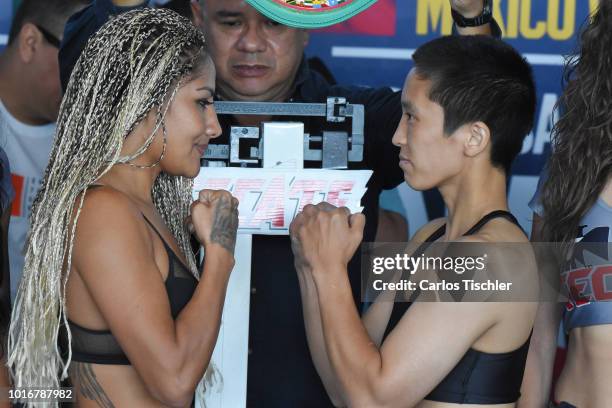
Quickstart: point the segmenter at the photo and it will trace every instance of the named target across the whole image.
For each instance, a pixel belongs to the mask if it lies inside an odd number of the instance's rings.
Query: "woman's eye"
[[[409,121],[410,121],[414,120],[414,116],[411,113],[407,112],[405,114],[408,120]]]
[[[204,108],[209,107],[207,106],[213,105],[214,101],[205,99],[200,99],[202,100],[198,100],[198,104]]]

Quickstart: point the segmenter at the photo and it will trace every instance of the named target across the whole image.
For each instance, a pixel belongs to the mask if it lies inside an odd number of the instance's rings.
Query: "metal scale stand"
[[[351,132],[323,131],[323,135],[310,135],[304,132],[304,124],[299,122],[264,122],[258,127],[231,127],[230,145],[210,145],[203,159],[205,167],[253,167],[298,170],[303,169],[305,161],[319,161],[322,169],[348,169],[348,162],[359,162],[363,161],[364,135],[364,106],[348,104],[344,98],[330,96],[325,103],[273,103],[241,102],[215,102],[214,106],[218,115],[245,115],[307,117],[322,117],[329,123],[341,123],[351,118]],[[233,408],[246,406],[249,321],[252,234],[238,232],[235,254],[236,262],[229,281],[219,336],[211,361],[215,364],[222,377],[222,382],[217,382],[213,388],[206,391],[206,408]],[[196,397],[196,407],[203,407]],[[318,144],[321,148],[311,148],[312,144]],[[252,168],[255,173],[259,168]]]

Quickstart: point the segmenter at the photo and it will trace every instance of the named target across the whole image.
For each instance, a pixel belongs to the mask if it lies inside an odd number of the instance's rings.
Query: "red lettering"
[[[276,177],[271,180],[265,190],[256,207],[254,215],[249,221],[244,223],[246,228],[258,228],[264,222],[270,222],[272,228],[285,228],[284,215],[284,190],[285,184],[284,177]]]
[[[612,287],[610,290],[606,290],[605,280],[607,276],[612,282],[612,265],[605,265],[601,266],[596,267],[591,279],[592,279],[593,293],[595,300],[600,301],[608,301],[612,300]]]
[[[234,189],[233,194],[241,203],[246,193],[253,192],[261,193],[266,179],[237,179]]]
[[[18,217],[22,216],[24,185],[25,178],[17,174],[11,174],[11,178],[14,190],[15,190],[15,198],[12,204],[11,216]]]
[[[291,187],[289,198],[293,199],[298,198],[299,200],[298,206],[296,214],[302,211],[305,206],[313,203],[315,193],[323,192],[327,184],[327,181],[316,180],[298,179],[300,180],[295,180]]]
[[[347,200],[340,197],[340,194],[344,192],[351,192],[354,186],[354,181],[334,181],[331,185],[328,194],[327,200],[329,203],[338,207],[341,207],[345,205]]]
[[[584,297],[584,292],[587,286],[589,279],[588,279],[592,268],[582,268],[580,269],[572,270],[567,272],[566,276],[567,276],[566,282],[565,282],[570,293],[570,297],[576,302],[583,301],[587,301],[588,303],[590,297]]]

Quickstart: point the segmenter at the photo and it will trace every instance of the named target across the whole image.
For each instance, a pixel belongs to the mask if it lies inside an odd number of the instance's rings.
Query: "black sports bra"
[[[111,364],[130,365],[130,362],[110,330],[93,330],[81,326],[68,319],[68,325],[71,331],[72,339],[72,361],[101,364]],[[197,286],[198,282],[189,270],[172,250],[152,223],[143,215],[144,219],[161,239],[167,252],[169,263],[169,270],[165,285],[170,303],[171,315],[175,319],[190,300]],[[60,347],[63,354],[67,355],[68,346],[66,333],[64,329],[60,338]]]
[[[502,404],[516,402],[520,396],[520,391],[529,345],[529,339],[517,350],[505,353],[488,353],[475,350],[470,348],[457,364],[425,399],[432,401],[465,404]],[[497,210],[486,215],[463,235],[472,235],[482,228],[489,220],[496,218],[505,218],[520,227],[519,223],[513,215],[506,211]],[[383,339],[393,330],[410,306],[410,302],[399,303],[395,302]],[[414,253],[422,253],[433,242],[443,236],[447,225],[443,225],[430,236],[425,241]]]

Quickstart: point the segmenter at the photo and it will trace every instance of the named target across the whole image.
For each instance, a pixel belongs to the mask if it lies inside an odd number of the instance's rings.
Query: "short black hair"
[[[11,45],[19,34],[24,24],[29,23],[39,25],[45,29],[55,34],[59,34],[63,32],[63,27],[67,19],[82,6],[89,4],[89,0],[22,0],[15,13],[12,22],[9,34],[8,44]]]
[[[172,0],[160,7],[170,9],[187,18],[193,21],[193,15],[190,3],[190,0]]]
[[[530,65],[513,47],[498,39],[488,36],[449,36],[436,39],[423,45],[416,50],[413,56],[416,74],[421,78],[432,81],[429,99],[441,105],[444,111],[444,131],[448,136],[464,124],[482,120],[491,130],[491,161],[494,166],[502,168],[508,176],[513,160],[521,151],[524,138],[532,128],[536,109],[536,94],[532,71]]]

